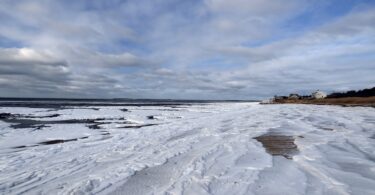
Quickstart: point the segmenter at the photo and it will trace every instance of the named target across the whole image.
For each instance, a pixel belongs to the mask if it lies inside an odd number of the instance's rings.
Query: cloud
[[[299,8],[304,5],[303,1],[299,1],[293,0],[286,2],[282,0],[254,0],[250,1],[244,0],[234,0],[230,1],[222,0],[205,0],[205,3],[208,9],[216,13],[221,14],[228,14],[236,16],[238,14],[242,15],[255,16],[261,18],[274,17],[280,14],[284,14],[294,9]]]
[[[0,49],[0,74],[5,75],[9,74],[14,75],[28,75],[28,76],[41,78],[54,80],[56,77],[65,76],[69,73],[69,69],[65,61],[54,57],[50,52],[46,51],[38,51],[31,49],[27,48],[23,48],[19,49],[11,48],[13,49]]]
[[[329,25],[327,25],[322,28],[321,33],[326,35],[343,36],[349,36],[366,33],[374,33],[375,29],[375,15],[374,8],[372,7],[368,8],[364,7],[366,8],[361,7],[361,9],[357,8],[358,9],[353,10],[353,12],[341,18]]]
[[[16,1],[5,0],[0,2],[0,38],[5,41],[0,41],[0,85],[5,96],[88,97],[109,97],[207,99],[242,99],[261,98],[282,93],[300,92],[304,93],[318,88],[329,91],[351,88],[356,89],[374,85],[375,22],[375,9],[373,4],[360,1],[347,3],[344,10],[332,5],[338,2],[308,1],[256,0],[252,1],[238,0],[229,1],[221,0],[188,1],[170,0],[155,0],[123,1],[119,0],[99,1],[33,1],[20,0]]]
[[[40,65],[47,65],[66,66],[66,62],[60,60],[53,57],[52,53],[47,51],[38,51],[28,48],[19,48],[21,49],[13,48],[8,48],[6,49],[0,49],[0,63],[3,65],[26,65],[31,64],[31,65],[35,64]]]
[[[68,58],[69,58],[71,62],[78,65],[85,66],[93,68],[105,68],[118,67],[139,66],[144,66],[151,63],[146,60],[139,57],[133,54],[127,52],[116,54],[110,54],[94,51],[88,50],[84,48],[68,48],[63,51],[59,51]]]

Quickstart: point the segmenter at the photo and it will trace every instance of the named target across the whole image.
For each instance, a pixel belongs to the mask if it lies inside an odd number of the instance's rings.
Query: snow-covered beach
[[[257,103],[235,103],[220,103],[144,106],[73,106],[60,109],[16,107],[0,107],[0,113],[4,113],[0,121],[0,194],[288,194],[375,194],[375,109],[370,107],[350,107],[307,105],[261,105]]]

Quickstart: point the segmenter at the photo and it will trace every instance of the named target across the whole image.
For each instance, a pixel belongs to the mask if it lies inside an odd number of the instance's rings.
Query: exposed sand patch
[[[297,153],[298,153],[298,148],[294,141],[295,140],[293,136],[281,135],[270,133],[253,138],[262,143],[263,146],[269,154],[274,155],[282,156],[288,159],[292,159],[292,156]]]

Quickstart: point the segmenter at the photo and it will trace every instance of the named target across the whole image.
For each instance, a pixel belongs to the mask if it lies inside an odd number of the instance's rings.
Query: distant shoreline
[[[59,108],[77,106],[91,106],[89,107],[98,106],[183,106],[195,104],[223,103],[239,103],[256,102],[260,102],[255,100],[183,100],[161,99],[119,99],[121,98],[113,99],[73,99],[51,98],[0,98],[0,107],[18,107],[41,108]]]
[[[46,101],[49,102],[177,102],[200,103],[233,102],[258,102],[261,100],[250,100],[252,99],[245,100],[237,99],[239,100],[233,99],[223,99],[219,100],[201,99],[162,99],[142,98],[138,98],[140,99],[134,98],[32,98],[28,97],[24,98],[18,97],[0,97],[0,102],[17,101],[22,101],[27,102],[25,101],[34,102]]]
[[[314,99],[292,99],[278,100],[272,103],[275,104],[307,104],[326,105],[330,105],[351,106],[358,106],[375,107],[375,96],[371,96],[373,97],[355,97],[335,98]]]

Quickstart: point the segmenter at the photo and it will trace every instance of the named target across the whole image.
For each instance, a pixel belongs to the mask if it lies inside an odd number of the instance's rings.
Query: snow
[[[74,107],[54,110],[42,108],[0,108],[0,113],[6,113],[41,116],[32,120],[49,121],[80,119],[102,119],[98,129],[89,129],[86,123],[63,124],[49,124],[42,129],[28,128],[12,129],[9,123],[0,120],[0,194],[186,194],[375,194],[375,109],[368,107],[351,107],[304,105],[261,105],[257,103],[212,103],[169,107],[165,106],[132,106]],[[269,133],[292,136],[299,151],[289,159],[282,156],[273,156],[266,152],[265,146],[254,138]],[[71,140],[55,144],[40,144],[52,140]],[[60,115],[52,118],[42,118],[53,113]],[[128,112],[120,111],[126,107]],[[139,126],[134,128],[123,126]],[[147,117],[154,116],[153,120]]]

